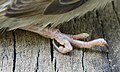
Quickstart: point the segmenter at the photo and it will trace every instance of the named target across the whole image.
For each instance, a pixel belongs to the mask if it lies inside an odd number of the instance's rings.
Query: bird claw
[[[63,54],[67,53],[73,50],[73,48],[68,40],[64,39],[63,42],[59,41],[57,42],[60,43],[60,46],[58,46],[55,44],[55,40],[53,38],[52,42],[54,46],[57,51]]]
[[[59,32],[54,35],[55,37],[53,41],[52,42],[57,51],[63,54],[70,52],[74,49],[73,48],[71,44],[70,40],[73,41],[71,40],[84,39],[90,36],[88,35],[90,34],[84,33],[83,33],[75,35],[70,35],[64,34],[60,32]],[[58,41],[56,42],[60,44],[60,46],[58,46],[56,45],[54,40]]]
[[[107,46],[108,49],[108,45],[106,41],[102,38],[97,39],[87,42],[81,41],[76,39],[80,39],[87,38],[89,35],[86,33],[84,33],[76,35],[68,35],[60,33],[57,33],[57,35],[55,35],[55,37],[52,43],[53,43],[54,47],[58,50],[57,51],[63,54],[65,54],[72,51],[73,49],[72,45],[77,47],[80,48],[91,48],[95,46]],[[54,40],[57,40],[55,41],[61,45],[59,46],[56,45]]]

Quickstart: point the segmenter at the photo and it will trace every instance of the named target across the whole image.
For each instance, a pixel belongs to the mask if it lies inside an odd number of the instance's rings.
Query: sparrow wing
[[[0,28],[3,28],[8,27],[10,30],[25,26],[30,25],[36,25],[40,27],[42,29],[51,24],[52,27],[54,27],[64,22],[66,22],[74,18],[79,16],[80,17],[85,14],[89,11],[95,10],[101,7],[105,7],[106,4],[112,1],[110,0],[4,0],[0,1]]]

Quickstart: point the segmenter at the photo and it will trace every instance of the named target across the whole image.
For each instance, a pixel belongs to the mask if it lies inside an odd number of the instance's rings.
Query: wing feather
[[[2,0],[0,3],[0,26],[1,28],[8,27],[10,28],[10,30],[25,26],[30,25],[36,25],[40,27],[41,27],[41,29],[45,28],[46,26],[50,24],[51,24],[53,28],[54,27],[60,24],[61,23],[66,22],[74,18],[79,16],[80,17],[85,14],[89,11],[95,10],[101,7],[103,7],[108,3],[112,1],[110,0]],[[53,9],[53,11],[50,11],[50,9]],[[60,6],[58,9],[57,6]]]
[[[76,3],[77,2],[81,0],[59,0],[60,4],[64,4],[64,5]]]
[[[54,14],[52,15],[57,14],[62,14],[73,10],[81,6],[81,5],[85,3],[85,1],[83,0],[56,0],[52,2],[46,9],[44,13],[45,14]]]

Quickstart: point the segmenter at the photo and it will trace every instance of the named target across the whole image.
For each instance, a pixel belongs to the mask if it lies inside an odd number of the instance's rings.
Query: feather
[[[66,22],[76,17],[80,17],[87,13],[89,11],[95,10],[99,8],[103,7],[108,3],[112,1],[110,0],[4,0],[0,1],[0,28],[9,28],[9,30],[18,29],[16,28],[32,25],[36,25],[40,27],[42,29],[51,24],[52,27],[54,27],[64,22]]]
[[[59,0],[60,4],[64,4],[64,5],[68,4],[72,4],[77,2],[81,0]]]

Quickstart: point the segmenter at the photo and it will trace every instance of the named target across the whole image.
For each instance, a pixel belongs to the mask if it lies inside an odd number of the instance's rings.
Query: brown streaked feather
[[[45,28],[48,24],[51,24],[53,27],[56,26],[61,23],[66,22],[78,16],[80,17],[89,11],[95,10],[101,7],[104,7],[107,3],[111,1],[112,0],[87,0],[85,3],[84,0],[76,0],[75,1],[73,0],[3,0],[1,1],[0,2],[0,28],[3,28],[8,27],[10,30],[25,26],[35,24],[33,25],[38,25],[41,29]],[[59,8],[55,7],[58,6]],[[55,10],[50,10],[53,9]]]
[[[66,4],[64,5],[68,4],[72,4],[77,2],[81,0],[59,0],[60,5],[61,4]]]
[[[7,12],[5,15],[5,16],[12,17],[21,17],[33,15],[38,14],[38,13],[41,14],[43,13],[45,8],[46,4],[48,4],[48,2],[43,2],[44,1],[38,0],[40,1],[30,0],[17,0],[14,2],[8,7]],[[43,10],[38,10],[41,9]],[[42,3],[41,5],[41,1]],[[43,6],[43,4],[44,4],[44,5]]]
[[[60,0],[61,2],[59,2],[58,0],[53,1],[46,9],[44,13],[45,15],[53,14],[54,15],[54,14],[62,14],[62,13],[65,13],[77,8],[86,2],[84,0],[74,0],[74,1],[73,0],[70,0],[70,3],[68,4],[69,1],[68,0]],[[62,3],[61,3],[62,2]]]

